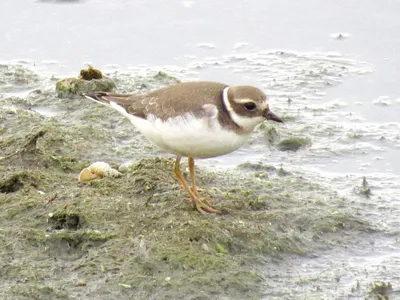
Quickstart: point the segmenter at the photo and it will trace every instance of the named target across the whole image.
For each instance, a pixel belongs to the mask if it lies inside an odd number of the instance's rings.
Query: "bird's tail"
[[[126,117],[127,114],[127,110],[132,101],[133,100],[129,99],[132,95],[128,94],[118,94],[102,92],[97,92],[99,93],[83,93],[83,97],[84,96],[89,99],[99,103],[110,107],[116,110]]]
[[[127,107],[132,103],[132,99],[133,94],[119,94],[103,92],[99,92],[95,93],[84,93],[83,96],[94,101],[98,102],[102,104],[109,104],[113,102],[121,106],[126,108]]]

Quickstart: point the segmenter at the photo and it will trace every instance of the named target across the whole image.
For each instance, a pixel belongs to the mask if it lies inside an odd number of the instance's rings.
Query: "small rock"
[[[334,39],[338,40],[342,40],[346,39],[351,35],[348,33],[343,33],[337,32],[339,33],[332,33],[330,36]]]
[[[201,246],[201,247],[204,251],[209,252],[209,248],[207,244],[203,243]]]
[[[124,163],[119,166],[118,171],[122,173],[126,173],[130,171],[133,165],[137,162],[131,161],[128,162]]]
[[[60,96],[63,96],[79,94],[86,92],[100,91],[107,92],[113,91],[116,87],[116,86],[113,80],[103,75],[100,71],[89,66],[88,70],[81,70],[78,78],[68,78],[60,79],[56,84],[56,90]]]
[[[6,106],[2,108],[4,109],[4,111],[8,114],[17,114],[17,108],[13,106]]]
[[[78,282],[78,286],[86,286],[87,284],[85,280],[79,280]]]

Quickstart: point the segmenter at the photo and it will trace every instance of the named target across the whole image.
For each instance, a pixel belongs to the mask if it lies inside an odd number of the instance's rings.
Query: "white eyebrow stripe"
[[[241,98],[243,99],[238,98],[238,99],[233,100],[237,103],[246,103],[251,102],[256,104],[256,102],[254,100],[246,98]]]
[[[250,103],[255,103],[259,109],[266,109],[268,106],[268,100],[266,100],[263,102],[257,102],[252,99],[247,98],[243,98],[241,99],[235,99],[234,101],[239,104],[247,103],[252,102]]]
[[[268,102],[268,98],[264,99],[266,100],[262,102],[261,103],[249,98],[239,98],[234,100],[236,103],[241,104],[251,102],[256,104],[258,108],[263,110],[268,108],[269,104]],[[228,92],[230,87],[225,87],[223,90],[223,102],[225,106],[226,109],[230,112],[234,111],[233,110],[232,106],[228,98]]]

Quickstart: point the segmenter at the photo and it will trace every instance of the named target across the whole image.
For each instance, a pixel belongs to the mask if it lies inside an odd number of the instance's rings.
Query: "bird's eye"
[[[246,110],[250,111],[254,111],[256,108],[256,104],[253,102],[248,102],[244,104],[244,106],[246,109]]]

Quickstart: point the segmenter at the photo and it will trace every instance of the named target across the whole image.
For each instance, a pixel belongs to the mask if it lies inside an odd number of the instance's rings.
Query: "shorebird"
[[[270,110],[267,96],[258,88],[251,86],[229,86],[223,83],[211,82],[187,82],[161,88],[144,94],[118,94],[102,92],[84,94],[85,97],[110,107],[116,110],[131,121],[136,128],[154,145],[163,150],[176,155],[174,170],[177,180],[188,193],[195,208],[202,213],[221,213],[221,211],[211,206],[207,200],[201,199],[195,183],[194,158],[210,158],[230,153],[241,147],[248,139],[255,128],[266,119],[278,122],[283,121]],[[180,162],[182,157],[187,157],[192,187],[187,183],[180,170]]]

